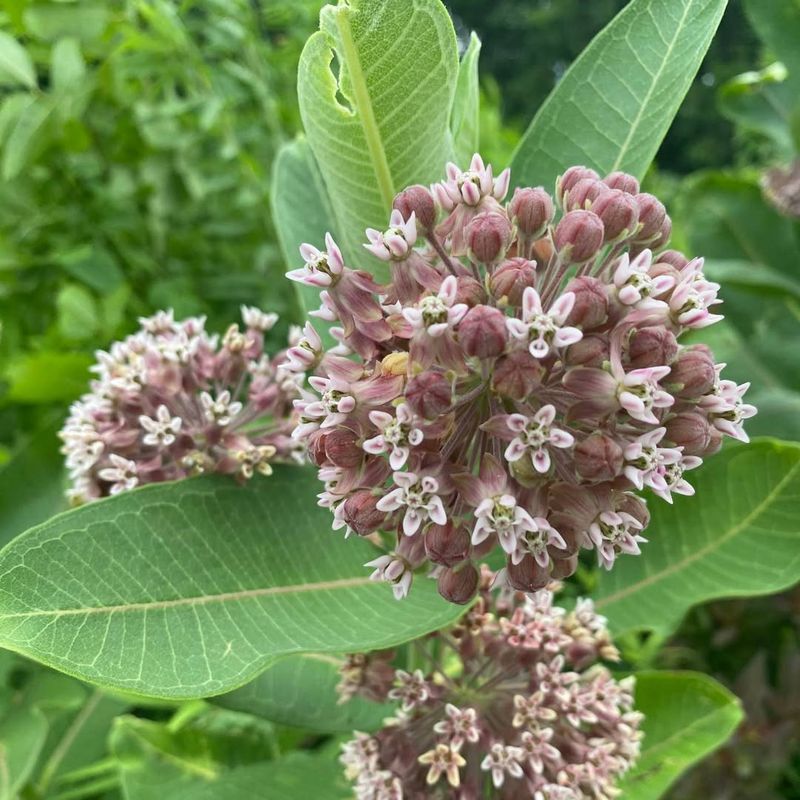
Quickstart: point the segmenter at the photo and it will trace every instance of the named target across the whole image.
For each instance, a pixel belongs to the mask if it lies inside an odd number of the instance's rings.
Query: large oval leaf
[[[452,139],[449,124],[459,68],[455,32],[446,10],[439,0],[352,0],[323,8],[320,18],[320,31],[310,37],[301,56],[298,75],[299,104],[306,134],[325,180],[336,219],[336,228],[347,258],[363,260],[364,227],[385,227],[394,194],[409,184],[428,183],[441,178],[445,162],[452,157]],[[338,76],[330,70],[335,56],[338,66]]]
[[[741,707],[736,697],[714,680],[704,675],[690,672],[643,672],[636,675],[635,701],[637,709],[645,714],[643,729],[645,734],[641,756],[634,769],[626,775],[620,787],[625,800],[658,800],[672,783],[687,769],[723,744],[734,731],[743,718]]]
[[[605,173],[620,169],[642,176],[649,166],[699,67],[724,11],[727,0],[632,0],[581,54],[542,105],[519,144],[512,163],[515,184],[552,186],[555,177],[568,165],[583,164]]]
[[[603,574],[594,597],[597,605],[616,631],[645,627],[667,633],[692,605],[719,597],[765,594],[783,589],[800,580],[800,446],[766,440],[751,445],[731,447],[689,477],[697,490],[694,498],[677,498],[673,507],[659,502],[651,502],[652,518],[641,557],[620,558],[611,572]]]
[[[317,480],[309,469],[282,467],[271,477],[240,488],[229,478],[213,476],[171,484],[152,485],[67,512],[17,538],[0,553],[0,645],[91,682],[157,697],[196,697],[221,693],[245,684],[277,656],[305,651],[350,652],[392,646],[451,623],[463,611],[438,597],[433,582],[421,580],[407,600],[397,603],[386,585],[371,584],[362,565],[376,553],[364,540],[347,541],[331,532],[329,511],[316,507]]]

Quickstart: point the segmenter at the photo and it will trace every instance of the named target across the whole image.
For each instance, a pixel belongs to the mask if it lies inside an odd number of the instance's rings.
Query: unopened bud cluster
[[[391,268],[391,282],[379,286],[368,272],[346,266],[341,252],[329,234],[324,252],[308,244],[300,248],[305,264],[288,277],[321,288],[321,308],[313,314],[330,323],[338,346],[325,352],[311,324],[292,358],[296,368],[311,371],[311,391],[295,404],[302,419],[294,435],[306,442],[326,488],[319,501],[332,509],[336,526],[364,536],[381,531],[395,534],[395,549],[371,563],[375,578],[390,581],[398,598],[407,594],[415,571],[429,561],[443,595],[454,602],[467,602],[477,589],[477,564],[496,546],[505,552],[504,580],[517,590],[534,591],[575,571],[580,548],[595,549],[600,564],[609,569],[619,553],[637,554],[650,516],[640,492],[649,490],[670,503],[673,493],[694,493],[684,474],[720,447],[723,433],[746,441],[741,422],[756,411],[741,399],[747,387],[722,378],[708,347],[680,344],[682,334],[717,322],[718,285],[704,278],[703,260],[665,249],[672,227],[663,205],[630,175],[616,172],[603,178],[583,167],[571,167],[557,181],[555,198],[542,188],[518,188],[508,203],[509,170],[495,176],[476,154],[466,172],[449,163],[446,180],[430,189],[415,185],[398,194],[387,231],[367,230],[366,250]]]
[[[114,343],[108,352],[98,351],[91,390],[75,403],[60,434],[71,480],[68,495],[73,502],[82,503],[143,484],[173,480],[205,472],[230,473],[247,480],[256,473],[270,474],[272,461],[302,458],[302,450],[291,435],[296,422],[292,404],[298,397],[302,374],[284,369],[285,352],[270,358],[264,351],[264,333],[274,325],[278,316],[247,307],[243,308],[244,331],[232,324],[223,337],[206,333],[204,317],[175,321],[171,310],[140,320],[141,329],[121,342]]]
[[[609,800],[621,795],[616,783],[639,757],[642,715],[633,709],[633,676],[617,681],[600,661],[619,658],[605,628],[605,620],[595,613],[590,600],[580,601],[570,614],[553,605],[553,592],[544,589],[526,597],[505,593],[494,600],[486,589],[492,576],[485,574],[480,599],[453,630],[437,634],[416,645],[425,668],[393,670],[388,653],[371,654],[345,664],[340,692],[345,700],[357,694],[374,700],[398,702],[398,712],[374,735],[359,733],[343,747],[342,761],[358,800],[525,800]]]

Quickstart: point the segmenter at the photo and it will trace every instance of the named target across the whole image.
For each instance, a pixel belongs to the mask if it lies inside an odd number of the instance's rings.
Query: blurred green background
[[[269,212],[270,166],[279,146],[300,131],[294,83],[301,45],[317,24],[319,0],[52,0],[0,0],[0,47],[17,38],[33,58],[36,74],[0,72],[0,464],[9,460],[0,511],[7,530],[26,528],[26,493],[49,494],[55,509],[61,486],[41,486],[35,461],[57,463],[53,428],[85,385],[93,351],[134,330],[137,317],[170,306],[180,315],[207,314],[214,330],[235,318],[241,303],[262,305],[283,314],[276,340],[299,318]],[[721,360],[732,360],[729,377],[754,380],[753,398],[762,409],[750,431],[800,440],[800,223],[765,200],[760,186],[767,169],[790,163],[797,153],[800,53],[783,50],[781,31],[748,15],[759,3],[733,0],[693,86],[659,154],[646,186],[665,199],[675,222],[675,244],[710,256],[709,273],[724,280],[726,322],[711,338]],[[766,800],[800,797],[799,594],[750,602],[715,603],[691,613],[680,632],[657,656],[659,666],[698,668],[717,676],[743,696],[750,717],[732,744],[692,772],[671,794],[672,800]],[[500,167],[508,161],[518,136],[567,66],[625,2],[621,0],[448,0],[462,43],[474,28],[482,39],[481,153]],[[780,58],[789,70],[771,67]],[[16,455],[30,441],[24,459]]]

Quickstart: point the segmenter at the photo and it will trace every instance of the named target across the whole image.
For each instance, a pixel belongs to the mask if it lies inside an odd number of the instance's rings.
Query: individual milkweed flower
[[[374,788],[391,786],[392,796],[410,800],[459,800],[478,797],[587,800],[617,797],[619,780],[639,757],[642,715],[633,708],[634,678],[615,679],[602,660],[618,660],[603,618],[596,614],[590,600],[579,600],[574,611],[568,613],[553,604],[553,591],[544,590],[528,596],[489,591],[491,573],[484,570],[478,602],[451,628],[409,645],[420,666],[413,673],[397,668],[393,687],[384,679],[368,682],[349,678],[353,670],[349,658],[342,667],[342,696],[348,700],[356,695],[399,704],[397,715],[371,736],[358,732],[342,748],[341,761],[358,797],[385,797]],[[394,654],[383,652],[370,656],[370,669],[377,674],[388,674]]]
[[[273,327],[278,317],[252,307],[242,306],[243,330],[232,324],[223,337],[207,334],[203,317],[176,321],[171,309],[140,320],[140,331],[111,346],[108,352],[99,351],[89,392],[73,405],[60,434],[71,482],[68,494],[76,504],[150,483],[178,479],[202,472],[223,472],[248,480],[255,474],[270,474],[272,462],[302,459],[301,450],[291,436],[297,422],[292,403],[301,396],[302,370],[286,370],[284,352],[272,358],[264,352],[264,334]],[[311,362],[296,361],[296,366]]]
[[[575,571],[581,549],[594,550],[601,566],[610,567],[621,554],[639,554],[649,518],[645,496],[672,502],[674,495],[694,492],[685,474],[718,449],[723,435],[746,439],[742,424],[756,409],[742,398],[746,389],[722,378],[710,350],[701,344],[684,345],[682,335],[717,321],[718,286],[703,275],[703,261],[666,249],[671,223],[662,202],[640,189],[635,177],[617,172],[603,178],[586,167],[571,167],[558,180],[554,197],[542,187],[517,187],[508,205],[509,172],[498,174],[477,155],[466,170],[447,164],[445,181],[430,187],[412,186],[397,195],[386,230],[368,229],[365,256],[390,264],[391,280],[384,286],[348,262],[328,234],[325,252],[306,245],[300,250],[306,265],[288,275],[320,286],[320,308],[313,316],[330,323],[338,346],[326,350],[311,325],[289,352],[287,370],[310,370],[309,389],[297,401],[296,439],[306,441],[324,486],[318,502],[332,511],[334,527],[384,542],[390,560],[372,570],[401,598],[411,590],[413,573],[429,562],[441,594],[452,602],[468,602],[477,587],[477,564],[494,548],[506,561],[497,578],[518,590],[534,591]],[[118,372],[119,380],[135,382],[141,364],[132,356]],[[94,446],[87,436],[74,458],[91,460]]]

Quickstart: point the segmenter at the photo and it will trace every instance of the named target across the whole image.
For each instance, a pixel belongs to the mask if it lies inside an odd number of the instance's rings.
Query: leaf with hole
[[[374,557],[374,547],[362,539],[347,541],[331,531],[330,512],[315,505],[318,482],[312,471],[296,467],[278,467],[273,476],[241,487],[228,477],[212,476],[170,484],[151,485],[67,512],[17,538],[0,553],[0,644],[87,681],[157,697],[195,697],[224,693],[250,681],[277,656],[303,652],[352,652],[393,646],[449,624],[463,611],[439,598],[433,582],[421,579],[408,599],[397,603],[388,587],[371,582],[362,564]]]
[[[800,493],[800,445],[764,440],[748,445],[732,446],[687,476],[696,489],[696,496],[676,498],[673,507],[654,498],[650,503],[652,517],[640,556],[619,559],[612,570],[601,575],[594,597],[597,608],[608,620],[615,631],[643,628],[669,633],[693,605],[720,597],[760,595],[780,591],[800,581],[800,521],[797,510]]]
[[[577,59],[541,106],[518,146],[512,162],[513,184],[552,187],[557,175],[570,165],[583,164],[604,173],[622,169],[641,178],[648,168],[700,66],[725,9],[727,0],[632,0],[598,35]]]

